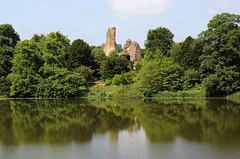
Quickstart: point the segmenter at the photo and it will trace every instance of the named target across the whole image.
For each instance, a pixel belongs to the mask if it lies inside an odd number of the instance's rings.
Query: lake
[[[149,100],[107,101],[93,101],[85,99],[51,99],[47,100],[19,99],[8,99],[4,100],[0,100],[0,159],[104,159],[123,159],[127,158],[136,159],[238,159],[240,155],[240,101],[230,101],[222,99],[195,100],[185,99]]]

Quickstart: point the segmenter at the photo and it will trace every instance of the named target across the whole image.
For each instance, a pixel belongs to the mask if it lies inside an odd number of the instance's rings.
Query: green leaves
[[[18,43],[16,47],[14,57],[12,63],[13,65],[12,72],[8,77],[13,80],[12,81],[10,96],[17,97],[33,97],[33,95],[36,91],[36,87],[39,82],[40,82],[42,77],[38,74],[39,68],[43,65],[40,55],[38,51],[39,49],[36,42],[32,40],[25,40],[23,41]]]
[[[208,25],[208,29],[200,34],[199,39],[204,43],[203,54],[201,57],[202,62],[201,63],[200,70],[203,86],[207,91],[210,96],[220,95],[224,95],[229,94],[239,89],[240,83],[239,79],[240,77],[240,43],[240,16],[232,14],[226,13],[222,13],[224,14],[214,16],[210,21]]]
[[[52,97],[56,98],[65,97],[73,97],[77,95],[80,95],[82,88],[83,85],[84,87],[84,80],[82,76],[78,73],[68,71],[67,69],[62,69],[56,68],[54,71],[54,75],[51,76],[45,79],[42,79],[42,81],[38,83],[36,93],[33,95],[36,97]]]
[[[67,63],[68,68],[71,70],[82,65],[83,66],[95,66],[94,57],[92,53],[91,52],[90,46],[87,43],[80,39],[76,39],[72,44],[69,49],[69,53]]]
[[[98,63],[102,63],[101,62],[106,59],[106,55],[104,51],[100,48],[94,48],[92,51],[92,55],[94,56],[94,60]]]
[[[82,89],[88,83],[85,83],[84,78],[80,73],[68,71],[66,67],[66,57],[68,52],[70,40],[59,32],[52,32],[46,36],[42,35],[40,36],[36,35],[30,40],[25,40],[18,43],[16,47],[15,52],[12,63],[13,64],[12,73],[8,76],[12,81],[10,96],[15,97],[71,97],[75,96],[80,95]]]
[[[144,64],[137,77],[136,87],[146,96],[151,96],[159,91],[167,90],[171,91],[175,91],[181,89],[182,84],[183,68],[179,65],[175,63],[170,59],[166,57],[164,57],[161,61],[161,62],[155,60],[151,61],[150,61]]]
[[[113,50],[109,53],[109,57],[116,58],[120,57],[119,56],[117,50]]]
[[[7,24],[4,24],[0,25],[0,77],[5,76],[6,76],[11,72],[11,68],[12,66],[11,61],[13,56],[14,48],[18,41],[20,41],[19,35],[16,33],[12,26],[13,25]]]
[[[119,58],[115,58],[107,57],[106,60],[103,61],[101,66],[100,67],[100,71],[99,73],[101,74],[101,78],[104,79],[104,80],[109,78],[110,79],[114,77],[114,75],[119,74],[126,72],[127,72],[131,69],[128,67],[130,62],[126,60],[122,59],[118,57]]]
[[[41,39],[45,41],[43,41],[42,56],[45,62],[44,66],[45,65],[54,66],[63,68],[66,67],[66,60],[67,54],[70,44],[70,40],[65,36],[59,32],[51,32],[50,35],[49,33],[45,39]]]
[[[174,35],[169,29],[162,27],[158,27],[158,28],[151,30],[151,29],[148,31],[147,38],[145,42],[145,45],[146,49],[149,49],[149,51],[154,52],[158,49],[163,52],[164,55],[166,55],[168,51],[169,50],[170,50],[173,43],[173,39]]]
[[[17,32],[15,32],[15,31],[11,24],[3,24],[1,25],[0,26],[0,42],[2,45],[2,41],[4,38],[6,42],[6,40],[9,42],[5,43],[5,45],[13,47],[20,41],[20,38]]]

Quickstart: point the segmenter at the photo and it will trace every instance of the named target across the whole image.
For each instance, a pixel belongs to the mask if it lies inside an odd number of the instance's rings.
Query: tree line
[[[0,24],[0,94],[12,97],[71,97],[82,96],[85,90],[92,86],[94,81],[100,80],[104,80],[106,85],[128,85],[128,91],[135,92],[141,96],[146,96],[150,97],[163,91],[171,91],[204,90],[208,96],[223,96],[231,94],[238,91],[240,87],[240,15],[226,13],[222,13],[215,16],[209,21],[207,30],[201,32],[196,39],[189,36],[181,43],[177,43],[173,41],[174,34],[168,28],[160,27],[148,31],[145,43],[145,49],[142,49],[143,61],[135,64],[124,57],[119,57],[115,51],[111,52],[109,57],[106,56],[103,50],[96,46],[89,46],[86,42],[81,39],[74,40],[71,44],[68,38],[59,32],[52,32],[47,35],[35,35],[29,40],[20,41],[20,37],[10,24]]]

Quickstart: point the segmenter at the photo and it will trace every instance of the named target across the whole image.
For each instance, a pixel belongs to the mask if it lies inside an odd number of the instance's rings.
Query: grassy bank
[[[93,86],[88,89],[90,90],[89,93],[87,93],[86,97],[89,98],[111,98],[115,96],[116,92],[120,89],[122,88],[120,87],[107,86],[101,87],[95,87]]]
[[[230,99],[240,99],[240,92],[235,92],[237,93],[234,93],[230,95],[229,95],[225,98]]]
[[[121,86],[114,87],[112,86],[96,87],[92,87],[91,86],[90,91],[87,95],[88,98],[144,98],[144,96],[139,93],[134,87],[121,85]],[[153,94],[153,98],[206,98],[206,92],[202,90],[190,90],[188,91],[180,91],[174,92],[166,91],[162,91],[154,95]]]
[[[226,96],[226,99],[229,100],[239,103],[240,103],[240,92],[236,92],[230,95]]]
[[[166,91],[162,91],[152,97],[157,98],[206,98],[206,92],[202,90],[191,90],[189,91],[180,91],[174,92]]]

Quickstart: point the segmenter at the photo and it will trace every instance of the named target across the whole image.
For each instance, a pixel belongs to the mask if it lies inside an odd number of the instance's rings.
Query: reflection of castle
[[[141,126],[139,125],[137,120],[139,119],[136,117],[134,119],[135,123],[132,125],[128,127],[128,131],[131,132],[138,132],[140,130]]]
[[[108,130],[108,136],[109,140],[108,140],[110,145],[112,146],[110,147],[115,147],[117,146],[119,141],[118,142],[119,137],[119,133],[122,131],[118,130],[116,131],[112,130]],[[133,121],[132,119],[132,124],[129,123],[129,126],[127,128],[128,134],[133,133],[137,133],[141,128],[141,127],[138,122],[138,118],[136,116]],[[126,130],[125,127],[124,130]]]
[[[140,46],[136,41],[132,41],[129,39],[128,39],[125,44],[123,48],[123,52],[119,54],[120,58],[122,56],[126,56],[129,60],[137,62],[137,61],[141,61],[141,51]],[[102,48],[108,57],[109,53],[113,50],[117,50],[115,51],[119,52],[119,49],[116,43],[115,36],[116,38],[116,27],[110,27],[107,32],[106,39],[106,43],[104,43],[101,45],[101,49]]]

